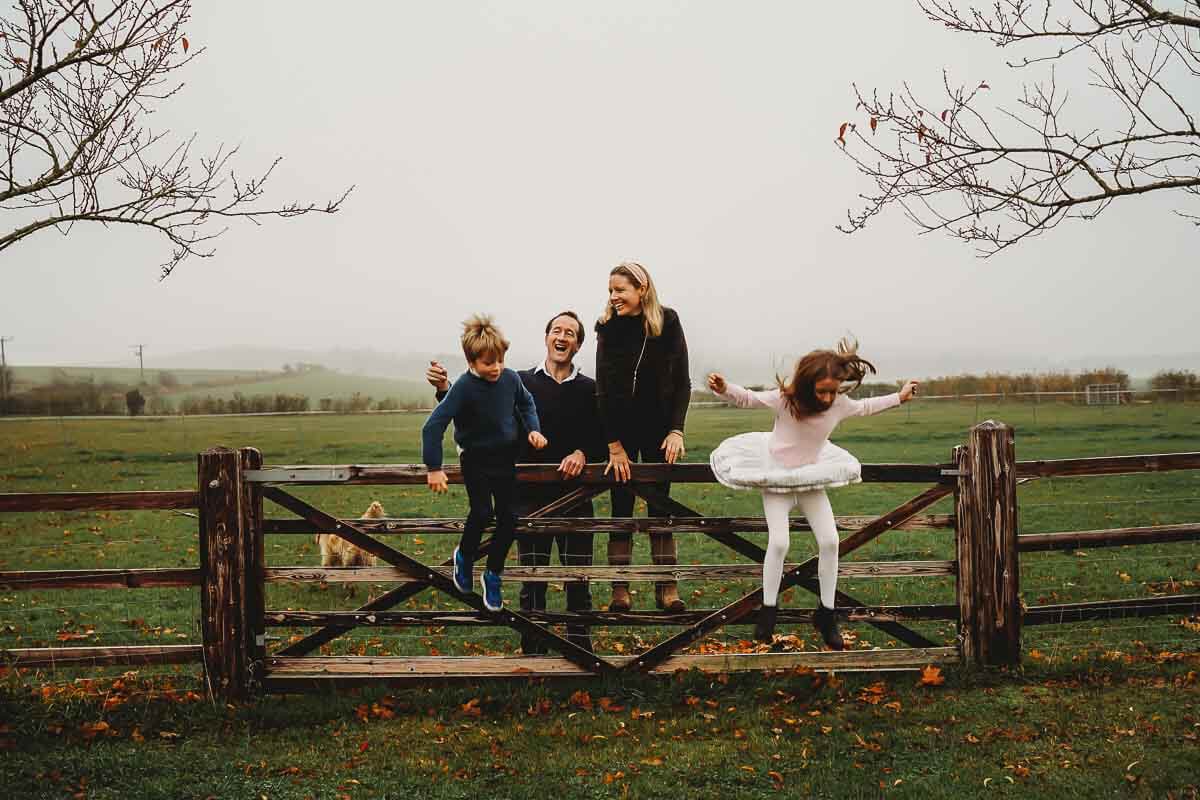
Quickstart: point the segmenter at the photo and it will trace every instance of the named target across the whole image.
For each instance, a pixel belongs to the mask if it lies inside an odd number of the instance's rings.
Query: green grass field
[[[1200,691],[1196,679],[1200,619],[1162,618],[1027,628],[1023,670],[979,675],[951,669],[943,686],[917,686],[915,674],[740,676],[725,682],[702,676],[569,685],[556,683],[456,685],[265,700],[237,709],[203,703],[195,667],[142,669],[135,675],[49,671],[5,675],[0,705],[0,778],[20,796],[257,797],[531,796],[638,797],[681,792],[691,796],[961,797],[965,794],[1195,796],[1200,779]],[[193,488],[196,452],[215,445],[259,447],[268,464],[419,462],[420,414],[370,416],[0,422],[0,492]],[[1100,408],[1047,404],[970,405],[926,402],[841,426],[835,439],[865,462],[943,462],[977,420],[999,418],[1016,427],[1019,460],[1200,450],[1200,404],[1166,404]],[[189,566],[197,564],[195,520],[169,511],[0,515],[0,569]],[[198,642],[196,590],[164,590],[26,592],[0,591],[0,647]],[[1019,488],[1022,533],[1191,522],[1200,518],[1200,473],[1038,480]],[[1028,605],[1194,592],[1200,580],[1200,544],[1185,543],[1022,556],[1022,595]],[[489,628],[413,629],[377,629],[332,643],[330,653],[514,653],[515,635]],[[296,492],[338,515],[355,516],[376,498],[395,516],[463,516],[462,487],[437,500],[423,487],[307,487]],[[688,417],[688,460],[699,461],[726,435],[770,426],[764,413],[698,407]],[[840,587],[868,603],[954,602],[951,578],[841,581]],[[953,558],[951,534],[895,531],[853,555],[856,560]],[[368,589],[270,584],[268,608],[349,609],[364,602]],[[919,492],[920,486],[868,484],[831,493],[838,514],[882,513]],[[759,515],[757,496],[705,485],[677,487],[673,495],[706,514]],[[310,537],[274,536],[266,541],[270,565],[312,565],[319,560]],[[681,586],[692,607],[715,607],[755,584],[697,583]],[[682,563],[726,563],[737,558],[701,536],[680,536]],[[429,562],[445,558],[454,543],[449,536],[394,537],[401,550]],[[657,639],[644,628],[596,631],[601,651],[640,648]],[[856,627],[857,647],[895,646],[872,628]],[[933,623],[914,626],[938,642],[953,642],[953,625]],[[814,551],[810,536],[797,533],[788,560],[802,560]],[[450,608],[453,603],[427,592],[412,599],[410,608]],[[737,648],[749,629],[734,626],[709,642]],[[270,629],[273,647],[302,630]],[[653,601],[649,585],[636,586],[640,606]],[[810,605],[808,594],[794,593],[784,603]],[[595,603],[607,603],[608,587],[597,585]],[[551,589],[550,606],[562,608],[563,594]],[[650,562],[644,540],[634,561]],[[517,586],[506,585],[506,599],[515,604]],[[811,649],[816,637],[798,629]]]

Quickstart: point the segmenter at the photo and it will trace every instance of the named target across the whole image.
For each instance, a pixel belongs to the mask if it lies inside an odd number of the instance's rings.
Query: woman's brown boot
[[[608,563],[613,566],[627,566],[631,563],[632,551],[632,536],[619,537],[610,534],[608,545]],[[607,610],[613,612],[626,612],[631,609],[632,603],[628,582],[613,582],[612,587],[612,596]]]
[[[652,562],[658,565],[677,565],[677,552],[672,533],[651,533]],[[655,588],[656,604],[658,608],[671,612],[678,613],[686,610],[686,605],[679,595],[677,582],[673,580],[657,582]]]

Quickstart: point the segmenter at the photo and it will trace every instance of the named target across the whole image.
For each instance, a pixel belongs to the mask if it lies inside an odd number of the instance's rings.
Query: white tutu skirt
[[[852,454],[827,441],[819,453],[818,462],[797,467],[787,467],[777,463],[769,451],[770,432],[751,432],[731,437],[723,441],[710,455],[710,465],[718,482],[729,488],[779,493],[787,493],[845,486],[861,482],[861,465]]]

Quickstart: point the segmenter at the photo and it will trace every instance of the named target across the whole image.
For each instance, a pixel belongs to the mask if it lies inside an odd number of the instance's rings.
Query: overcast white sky
[[[641,260],[684,321],[697,373],[738,357],[803,352],[853,330],[867,355],[993,353],[1038,367],[1056,358],[1200,351],[1196,322],[1200,232],[1168,212],[1183,199],[1147,196],[1113,206],[1097,223],[1073,224],[991,260],[977,260],[968,245],[920,235],[894,212],[852,238],[834,230],[863,185],[833,142],[839,122],[856,118],[851,83],[888,90],[904,80],[935,90],[946,67],[955,81],[989,81],[997,104],[1015,97],[1021,82],[989,43],[953,34],[926,21],[910,0],[864,3],[726,2],[503,2],[288,3],[276,2],[198,4],[187,36],[207,52],[187,69],[185,90],[152,120],[182,138],[196,131],[200,145],[239,144],[241,171],[252,172],[283,156],[267,199],[324,199],[357,185],[340,214],[237,226],[218,241],[214,259],[186,261],[165,283],[155,280],[167,245],[150,232],[78,228],[67,238],[42,233],[0,257],[0,335],[8,336],[12,364],[134,362],[129,345],[146,342],[148,356],[236,345],[445,353],[455,349],[461,319],[475,310],[493,312],[521,355],[537,351],[545,318],[562,307],[576,308],[589,322],[601,311],[609,267],[623,259]],[[1082,89],[1073,96],[1084,111],[1095,99]],[[1200,105],[1194,80],[1188,101]]]

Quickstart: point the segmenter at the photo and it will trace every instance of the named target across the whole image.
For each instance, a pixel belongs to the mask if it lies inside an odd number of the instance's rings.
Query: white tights
[[[787,493],[763,492],[763,508],[768,527],[769,539],[763,567],[763,604],[776,607],[783,569],[790,542],[788,512],[797,505],[812,527],[819,550],[818,571],[821,604],[830,609],[835,608],[839,539],[831,506],[824,489]]]

